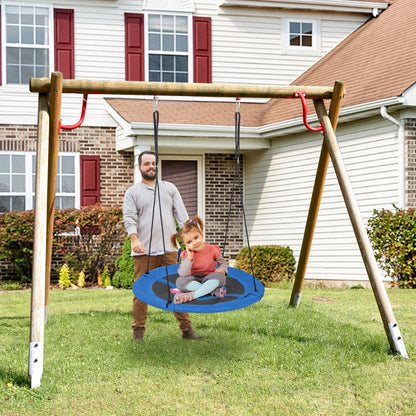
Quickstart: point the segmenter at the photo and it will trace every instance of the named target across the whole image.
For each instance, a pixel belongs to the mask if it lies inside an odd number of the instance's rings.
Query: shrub
[[[290,279],[294,276],[296,262],[292,250],[288,247],[284,247],[276,245],[266,245],[262,246],[255,246],[251,247],[251,251],[254,274],[262,283],[270,282],[278,282]],[[236,257],[236,265],[235,267],[251,274],[252,272],[249,255],[249,251],[247,247],[244,247]]]
[[[134,281],[134,264],[133,259],[131,255],[131,242],[128,236],[125,240],[122,250],[122,254],[116,261],[116,266],[117,270],[113,276],[112,283],[114,287],[120,287],[128,289],[132,288]]]
[[[60,269],[59,274],[59,280],[58,284],[60,288],[65,289],[69,287],[71,283],[70,278],[70,272],[68,264],[64,263]]]
[[[33,253],[34,229],[34,210],[28,211],[16,211],[0,214],[0,259],[9,261],[16,266],[18,276],[21,282],[31,282],[32,275]],[[53,240],[52,253],[53,257],[64,250],[64,239],[58,236],[67,231],[69,225],[73,224],[73,218],[71,215],[71,210],[62,210],[55,215],[54,228],[53,232],[55,237]]]
[[[416,210],[412,209],[402,210],[394,206],[395,210],[393,211],[383,209],[379,210],[374,210],[373,215],[368,222],[368,234],[374,251],[375,257],[378,262],[381,269],[385,271],[387,275],[391,277],[398,286],[404,288],[416,288]]]
[[[101,278],[102,286],[105,288],[111,285],[111,280],[107,265],[105,266],[103,271],[101,275]]]

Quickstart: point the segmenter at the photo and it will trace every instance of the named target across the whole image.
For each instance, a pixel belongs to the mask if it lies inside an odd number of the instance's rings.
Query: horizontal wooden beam
[[[130,95],[183,96],[231,97],[281,98],[292,97],[296,91],[306,92],[306,98],[313,99],[329,99],[332,97],[333,87],[309,86],[274,86],[240,85],[189,83],[146,82],[134,81],[95,80],[85,80],[63,79],[63,93],[102,94]],[[40,93],[49,93],[51,88],[51,80],[48,78],[30,78],[30,91]]]

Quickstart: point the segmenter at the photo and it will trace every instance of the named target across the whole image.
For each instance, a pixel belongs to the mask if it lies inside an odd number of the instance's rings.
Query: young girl
[[[178,272],[179,276],[176,282],[176,286],[180,292],[175,295],[174,300],[174,304],[180,304],[210,294],[222,298],[224,295],[223,287],[226,281],[227,264],[222,255],[219,247],[205,243],[203,237],[203,221],[196,215],[192,220],[188,220],[181,228],[178,233],[172,235],[171,238],[172,245],[177,248],[177,238],[179,237],[187,249],[181,253],[182,262],[178,268]]]

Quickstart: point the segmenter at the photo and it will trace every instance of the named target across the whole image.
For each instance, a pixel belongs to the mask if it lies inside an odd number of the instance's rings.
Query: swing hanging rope
[[[151,230],[149,245],[148,256],[147,269],[146,274],[150,273],[149,272],[150,262],[151,248],[153,233],[154,217],[155,215],[156,199],[157,196],[159,209],[161,229],[163,246],[163,250],[165,263],[165,270],[167,282],[167,294],[168,292],[166,308],[172,302],[171,295],[169,289],[169,276],[167,264],[166,248],[165,244],[164,231],[161,204],[160,192],[158,176],[159,168],[158,170],[159,163],[158,140],[159,113],[158,108],[158,98],[154,95],[154,107],[153,116],[154,134],[155,162],[156,180],[154,192],[153,207],[152,211]]]
[[[239,189],[244,225],[251,268],[253,281],[254,291],[258,292],[256,285],[256,280],[254,276],[254,271],[250,246],[248,233],[248,229],[246,220],[244,204],[242,187],[240,173],[240,126],[241,122],[240,105],[240,98],[237,97],[236,100],[235,123],[235,166],[232,190],[229,206],[228,214],[227,218],[225,235],[222,252],[225,253],[225,251],[230,221],[232,204],[236,185],[236,179],[238,178]]]

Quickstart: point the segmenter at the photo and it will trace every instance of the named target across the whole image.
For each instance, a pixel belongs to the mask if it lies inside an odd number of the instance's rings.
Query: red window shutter
[[[81,184],[80,205],[83,206],[89,205],[93,205],[100,202],[100,156],[80,156],[80,176]]]
[[[74,11],[70,9],[54,9],[54,26],[55,48],[55,70],[62,72],[64,79],[75,79],[74,56]]]
[[[129,13],[125,13],[125,76],[127,81],[144,81],[144,20],[142,14]]]
[[[193,49],[194,59],[194,82],[199,83],[211,83],[211,18],[199,17],[193,17],[193,29],[194,45]]]

